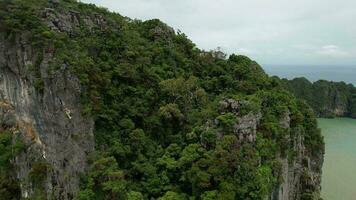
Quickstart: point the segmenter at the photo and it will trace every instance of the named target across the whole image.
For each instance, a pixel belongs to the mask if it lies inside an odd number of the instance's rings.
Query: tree
[[[186,200],[186,199],[183,194],[176,193],[176,192],[175,192],[170,191],[166,192],[164,196],[160,197],[159,200]]]

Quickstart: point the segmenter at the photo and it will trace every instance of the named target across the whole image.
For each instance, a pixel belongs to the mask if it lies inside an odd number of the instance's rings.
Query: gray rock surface
[[[282,155],[282,152],[278,156],[281,166],[281,181],[279,185],[278,184],[270,196],[265,199],[278,200],[299,200],[303,199],[302,194],[305,191],[312,189],[312,198],[317,200],[320,195],[321,169],[323,161],[323,155],[312,155],[307,150],[304,144],[303,137],[303,132],[299,127],[291,129],[291,122],[290,111],[287,110],[286,112],[282,114],[279,120],[279,125],[281,129],[289,133],[285,138],[289,145],[289,151],[294,153],[291,155]],[[236,124],[234,125],[233,132],[238,137],[240,142],[247,142],[254,143],[256,140],[256,136],[262,115],[261,113],[253,113],[251,112],[245,115],[241,114],[241,107],[248,102],[239,101],[232,99],[225,99],[220,102],[220,114],[233,113],[236,117]],[[222,132],[218,134],[220,138],[225,134]],[[216,120],[214,124],[218,126],[218,121]],[[210,128],[215,128],[210,123]]]
[[[256,114],[250,113],[248,114],[237,118],[238,123],[235,125],[234,130],[234,134],[236,134],[239,138],[239,140],[244,140],[250,142],[254,142],[256,141],[257,127],[259,124],[260,120],[262,116],[260,113]]]
[[[15,162],[17,177],[21,183],[22,197],[29,197],[34,193],[32,181],[28,175],[35,163],[44,162],[50,166],[43,184],[48,199],[52,197],[56,199],[71,199],[78,190],[80,174],[85,172],[87,165],[86,156],[94,149],[93,124],[93,119],[82,116],[81,112],[80,95],[82,89],[77,78],[71,74],[65,65],[53,74],[49,74],[52,55],[44,50],[42,59],[38,58],[39,52],[31,47],[31,43],[26,34],[16,34],[13,41],[7,39],[4,33],[0,33],[0,115],[2,126],[12,127],[17,129],[21,134],[26,144],[26,150],[15,158]],[[41,88],[34,88],[39,75],[41,79]],[[32,69],[35,65],[37,74]]]
[[[275,189],[271,195],[271,200],[298,200],[303,199],[302,192],[313,188],[312,199],[318,199],[320,195],[321,172],[320,170],[323,163],[323,155],[310,155],[308,151],[306,150],[303,139],[303,132],[300,128],[295,128],[290,131],[288,139],[291,146],[291,151],[294,155],[289,155],[283,156],[279,155],[279,159],[282,166],[282,181]],[[289,129],[290,125],[290,121],[289,112],[286,112],[283,116],[280,121],[280,126],[285,129]],[[312,164],[309,162],[313,160]]]
[[[233,128],[233,132],[239,139],[239,141],[243,141],[254,142],[256,141],[257,128],[259,124],[260,120],[262,116],[261,113],[255,113],[251,112],[245,115],[241,114],[241,107],[248,102],[233,100],[235,99],[225,99],[221,101],[220,102],[220,113],[222,114],[229,113],[233,113],[236,117],[236,122]],[[219,135],[220,139],[222,137],[224,133],[222,131]],[[215,123],[216,124],[219,122]]]

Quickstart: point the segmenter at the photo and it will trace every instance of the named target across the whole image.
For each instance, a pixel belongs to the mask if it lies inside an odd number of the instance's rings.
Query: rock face
[[[72,199],[74,193],[79,189],[79,174],[84,173],[87,166],[86,161],[86,155],[94,149],[93,126],[93,120],[81,115],[80,97],[81,89],[78,79],[70,74],[65,65],[54,74],[49,75],[51,60],[52,56],[50,52],[42,52],[43,57],[39,59],[37,51],[31,47],[31,42],[25,34],[16,34],[13,40],[8,40],[5,35],[0,33],[0,108],[2,112],[1,119],[1,125],[17,129],[21,134],[26,144],[26,150],[15,158],[15,162],[17,178],[21,183],[22,197],[31,197],[34,193],[34,184],[29,175],[37,163],[44,163],[49,167],[43,172],[47,177],[43,181],[43,188],[48,198],[53,197],[57,199]],[[39,68],[35,73],[32,69],[35,64]],[[37,78],[41,76],[41,83]]]
[[[238,123],[235,125],[234,129],[234,133],[239,136],[239,139],[242,140],[246,140],[250,142],[254,142],[256,141],[256,137],[257,127],[259,124],[261,118],[261,114],[260,113],[256,114],[250,113],[248,114],[237,118]]]
[[[271,200],[296,200],[308,198],[309,199],[318,199],[320,195],[321,169],[323,162],[322,150],[320,154],[314,155],[310,154],[303,141],[303,131],[297,127],[291,130],[291,123],[290,112],[287,111],[281,115],[281,119],[279,121],[279,125],[285,132],[289,132],[286,139],[290,145],[290,152],[294,152],[294,155],[278,155],[281,166],[281,181],[272,193],[270,197]],[[233,133],[238,136],[239,141],[253,143],[256,141],[256,137],[262,116],[261,112],[256,114],[251,112],[245,115],[240,113],[241,107],[247,102],[237,101],[233,99],[225,99],[220,102],[220,114],[233,113],[236,117],[236,122],[233,129]],[[306,192],[308,192],[308,197],[302,195]],[[221,136],[224,133],[220,133]]]
[[[303,134],[302,130],[298,128],[291,129],[291,133],[287,139],[291,145],[292,151],[296,153],[293,156],[289,155],[284,156],[280,156],[280,160],[282,171],[281,177],[282,181],[276,188],[272,194],[271,197],[272,200],[293,200],[306,199],[318,199],[320,195],[321,171],[322,166],[323,162],[323,156],[321,151],[319,155],[310,155],[304,144],[303,138],[302,134]],[[287,130],[290,126],[290,121],[289,112],[286,112],[280,122],[281,127]],[[308,197],[302,195],[305,192],[309,192]]]
[[[303,199],[302,196],[301,191],[308,190],[308,187],[311,187],[313,192],[311,199],[318,199],[319,195],[320,195],[321,171],[320,171],[323,161],[319,159],[315,162],[311,163],[310,160],[311,160],[305,152],[305,148],[303,145],[303,141],[301,135],[300,130],[297,129],[293,131],[295,135],[292,139],[293,143],[293,147],[297,154],[295,159],[291,162],[289,157],[283,158],[279,158],[282,165],[282,183],[276,188],[271,197],[272,200],[282,200]]]
[[[262,117],[261,113],[256,113],[250,112],[246,114],[242,114],[241,111],[241,107],[248,102],[233,100],[235,99],[223,99],[225,100],[220,101],[220,114],[231,113],[236,116],[236,121],[234,125],[233,126],[233,135],[234,133],[238,137],[240,141],[255,142],[256,140],[257,129],[261,118]],[[220,134],[220,139],[224,133],[222,131]],[[217,126],[219,124],[218,120],[215,120]]]

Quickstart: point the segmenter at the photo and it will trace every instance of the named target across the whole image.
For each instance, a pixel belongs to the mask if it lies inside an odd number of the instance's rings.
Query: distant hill
[[[296,78],[292,80],[282,79],[283,87],[291,92],[298,98],[303,99],[312,107],[318,117],[349,117],[356,118],[356,88],[351,84],[347,84],[343,82],[335,82],[331,81],[321,80],[315,82],[311,82],[305,78]]]

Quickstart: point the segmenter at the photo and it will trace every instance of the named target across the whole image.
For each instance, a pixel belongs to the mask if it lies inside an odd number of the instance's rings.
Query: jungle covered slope
[[[296,78],[292,80],[282,79],[283,85],[286,89],[293,93],[297,98],[303,99],[312,107],[315,112],[317,116],[324,117],[349,117],[356,118],[356,88],[351,84],[347,84],[343,82],[337,82],[321,80],[317,81],[313,83],[309,81],[305,78]]]
[[[31,48],[33,64],[24,65],[25,76],[18,77],[30,83],[39,99],[48,91],[48,83],[59,70],[67,69],[80,80],[82,114],[91,117],[95,123],[95,151],[88,156],[89,167],[81,177],[80,190],[63,191],[54,181],[48,189],[47,177],[54,176],[53,167],[58,161],[45,160],[43,165],[32,165],[31,175],[40,179],[29,180],[28,186],[33,187],[27,195],[31,198],[54,199],[149,199],[176,200],[183,199],[319,199],[323,146],[323,140],[314,115],[309,106],[293,97],[283,89],[279,80],[268,77],[257,63],[244,56],[238,55],[229,56],[217,51],[206,52],[199,49],[182,33],[177,33],[170,27],[158,20],[139,21],[130,19],[97,7],[68,0],[2,0],[0,4],[0,25],[2,44],[17,43],[19,39]],[[17,145],[10,142],[9,136],[17,128],[5,126],[1,121],[0,155],[7,157],[1,157],[0,196],[16,200],[18,194],[8,192],[24,190],[17,179],[16,167],[7,167],[11,164],[16,165],[16,154],[10,152]],[[22,148],[16,148],[16,153],[31,147],[31,143]],[[74,131],[70,137],[74,140],[85,140],[85,138],[76,139]]]

